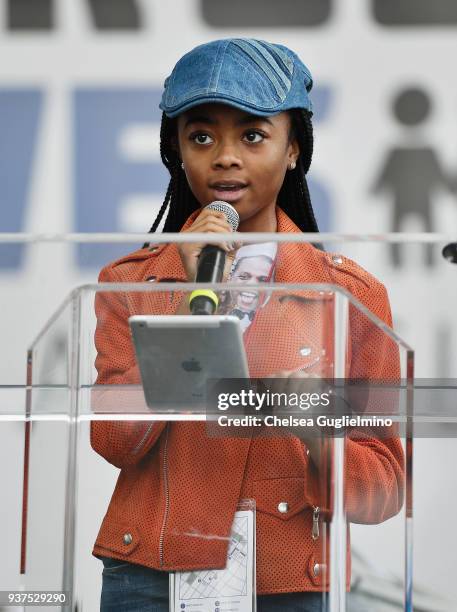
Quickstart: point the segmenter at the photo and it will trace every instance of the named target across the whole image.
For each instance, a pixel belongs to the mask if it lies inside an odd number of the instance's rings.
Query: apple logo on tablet
[[[191,360],[184,361],[180,364],[185,371],[190,372],[196,372],[201,371],[201,367],[199,361],[194,358],[189,359]]]

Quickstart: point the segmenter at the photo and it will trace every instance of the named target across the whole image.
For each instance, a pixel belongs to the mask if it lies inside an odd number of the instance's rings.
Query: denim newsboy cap
[[[159,107],[170,119],[195,106],[206,103],[224,103],[256,115],[270,116],[292,108],[301,108],[312,112],[312,103],[308,95],[313,85],[311,73],[297,55],[285,46],[251,38],[231,38],[212,41],[198,46],[183,56],[176,64],[171,74],[165,79],[163,95]]]

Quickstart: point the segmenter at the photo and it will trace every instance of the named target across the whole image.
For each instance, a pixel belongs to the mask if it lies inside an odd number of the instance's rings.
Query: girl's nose
[[[215,155],[213,159],[212,165],[214,169],[227,169],[233,167],[242,167],[243,163],[238,151],[235,145],[227,143],[228,144],[220,144],[215,151]]]

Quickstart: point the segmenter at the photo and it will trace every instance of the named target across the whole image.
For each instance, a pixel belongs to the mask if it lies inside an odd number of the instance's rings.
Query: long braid
[[[154,222],[151,228],[150,227],[149,233],[155,233],[165,212],[166,209],[172,198],[173,182],[174,181],[170,180],[165,197],[164,201]]]
[[[292,114],[292,134],[297,140],[300,152],[295,170],[287,171],[284,182],[278,195],[278,204],[301,230],[305,232],[315,232],[319,231],[312,206],[306,176],[311,164],[313,149],[313,130],[310,113],[301,109],[293,109]]]
[[[176,204],[170,207],[170,210],[164,226],[164,231],[169,232],[179,231],[191,213],[200,207],[200,205],[190,189],[184,172],[178,158],[178,161],[172,170],[175,174],[175,188],[173,192],[172,201]]]
[[[176,148],[172,146],[172,142],[177,140],[176,121],[168,118],[163,112],[160,133],[160,154],[163,163],[170,173],[170,179],[164,201],[148,233],[155,233],[168,207],[168,212],[163,229],[164,232],[175,232],[179,230],[193,211],[200,207],[187,182]],[[143,248],[149,247],[149,243],[144,243]]]
[[[175,188],[175,181],[173,176],[172,163],[168,156],[167,144],[170,140],[171,135],[170,122],[163,120],[167,117],[162,113],[162,118],[160,134],[160,154],[162,162],[169,171],[171,176],[171,179],[168,185],[167,191],[162,205],[148,233],[155,233],[169,204],[172,209],[173,195]],[[143,244],[143,248],[149,247],[149,243]]]
[[[312,205],[306,178],[312,160],[313,148],[313,129],[311,119],[311,113],[302,109],[292,109],[291,114],[292,123],[291,132],[297,140],[300,151],[295,170],[287,171],[280,191],[278,195],[278,204],[297,226],[304,232],[319,232]],[[178,232],[191,214],[201,206],[190,189],[176,148],[171,144],[177,140],[177,133],[176,120],[168,118],[163,112],[160,135],[160,152],[162,161],[170,173],[170,180],[164,201],[155,220],[149,232],[155,233],[167,209],[168,213],[164,223],[163,232]],[[146,243],[143,248],[147,247],[150,243]]]
[[[308,173],[311,163],[314,147],[313,127],[310,113],[303,110],[300,111],[305,130],[303,131],[306,149],[309,153],[307,164],[303,169],[305,175]],[[304,176],[303,185],[306,206],[306,210],[309,223],[309,226],[314,228],[312,231],[318,232],[319,231],[313,208],[306,178]]]
[[[179,210],[180,206],[179,187],[179,169],[178,167],[179,161],[174,163],[170,170],[171,178],[170,182],[171,188],[171,202],[169,212],[166,220],[165,221],[164,228],[164,232],[173,231],[170,227],[174,227]]]

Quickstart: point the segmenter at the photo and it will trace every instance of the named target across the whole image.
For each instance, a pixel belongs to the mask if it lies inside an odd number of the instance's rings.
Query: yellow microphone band
[[[198,290],[192,291],[190,295],[188,300],[189,304],[197,297],[204,296],[209,298],[214,302],[216,307],[217,307],[219,303],[219,299],[217,295],[214,291],[210,290],[206,290],[202,289],[203,290]]]

